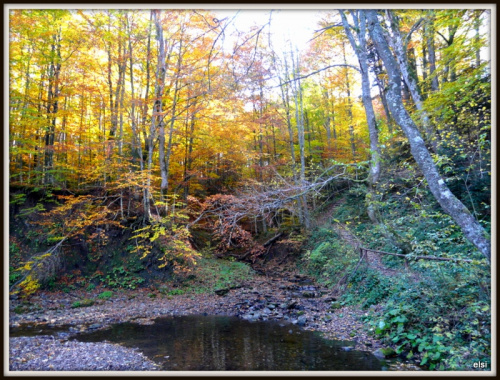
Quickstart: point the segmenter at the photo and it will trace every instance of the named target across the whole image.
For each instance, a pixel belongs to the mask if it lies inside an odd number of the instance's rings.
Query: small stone
[[[303,291],[302,293],[302,297],[305,298],[314,298],[316,297],[316,293],[312,291]]]
[[[304,315],[302,315],[298,317],[297,321],[297,325],[302,326],[304,326],[305,325],[307,321],[307,317]]]
[[[229,289],[217,289],[219,290],[215,290],[215,293],[219,296],[223,296],[227,294],[228,292],[229,294]]]

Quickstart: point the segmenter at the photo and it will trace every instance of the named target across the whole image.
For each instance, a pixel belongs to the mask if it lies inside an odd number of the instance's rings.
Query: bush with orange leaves
[[[265,248],[254,240],[251,233],[242,228],[241,223],[248,215],[249,206],[244,199],[231,195],[216,194],[207,198],[202,205],[202,212],[198,220],[205,219],[206,225],[211,231],[217,243],[215,251],[218,256],[232,256],[241,259],[249,259],[253,261],[265,252]]]

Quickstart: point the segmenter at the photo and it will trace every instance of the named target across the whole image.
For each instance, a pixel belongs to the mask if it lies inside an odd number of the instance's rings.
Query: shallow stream
[[[163,317],[156,319],[152,325],[144,325],[131,322],[116,324],[107,329],[73,335],[70,338],[85,342],[100,342],[107,341],[138,349],[161,366],[161,370],[204,371],[262,371],[305,371],[378,371],[385,370],[387,365],[368,352],[352,350],[352,342],[327,340],[323,338],[317,333],[303,330],[294,325],[276,322],[245,321],[236,317],[195,315],[191,316]],[[33,328],[11,329],[11,336],[51,334],[61,337],[69,337],[68,329],[63,327],[49,329]]]

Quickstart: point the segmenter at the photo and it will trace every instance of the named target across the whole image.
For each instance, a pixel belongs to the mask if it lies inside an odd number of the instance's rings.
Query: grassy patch
[[[113,293],[112,291],[105,291],[101,293],[98,296],[99,299],[106,300],[110,299],[112,297]]]
[[[77,301],[72,304],[71,307],[72,308],[88,307],[94,305],[94,300],[90,299],[82,299],[84,300]]]
[[[191,275],[183,284],[181,288],[174,288],[168,291],[169,296],[184,290],[187,292],[199,294],[202,293],[209,293],[215,290],[238,286],[244,281],[250,279],[254,276],[254,272],[249,265],[241,262],[212,258],[207,253],[198,259],[198,263]]]

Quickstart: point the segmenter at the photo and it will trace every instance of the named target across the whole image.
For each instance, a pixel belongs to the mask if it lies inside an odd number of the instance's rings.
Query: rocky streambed
[[[121,291],[114,291],[112,297],[106,300],[97,298],[104,289],[96,289],[91,293],[83,291],[75,291],[71,293],[57,293],[41,292],[29,299],[29,306],[21,300],[11,300],[9,321],[11,329],[9,370],[13,371],[34,370],[64,370],[68,371],[91,370],[111,371],[116,370],[157,370],[154,363],[135,350],[107,343],[85,343],[68,340],[71,336],[79,333],[104,329],[115,323],[132,322],[151,325],[156,317],[206,314],[235,316],[252,321],[281,321],[299,326],[304,329],[322,332],[326,338],[347,341],[346,350],[355,349],[380,354],[381,344],[366,333],[359,318],[363,312],[351,307],[341,307],[326,289],[307,283],[302,276],[294,276],[287,278],[269,278],[261,276],[232,289],[220,289],[212,294],[188,294],[169,296],[157,290],[146,289]],[[54,332],[52,336],[15,337],[16,329],[23,328],[24,333],[32,328],[34,334],[48,327]],[[416,370],[419,368],[408,363],[391,363],[390,370]],[[91,306],[74,308],[75,302],[91,298],[95,303]],[[57,326],[62,327],[57,333]]]

